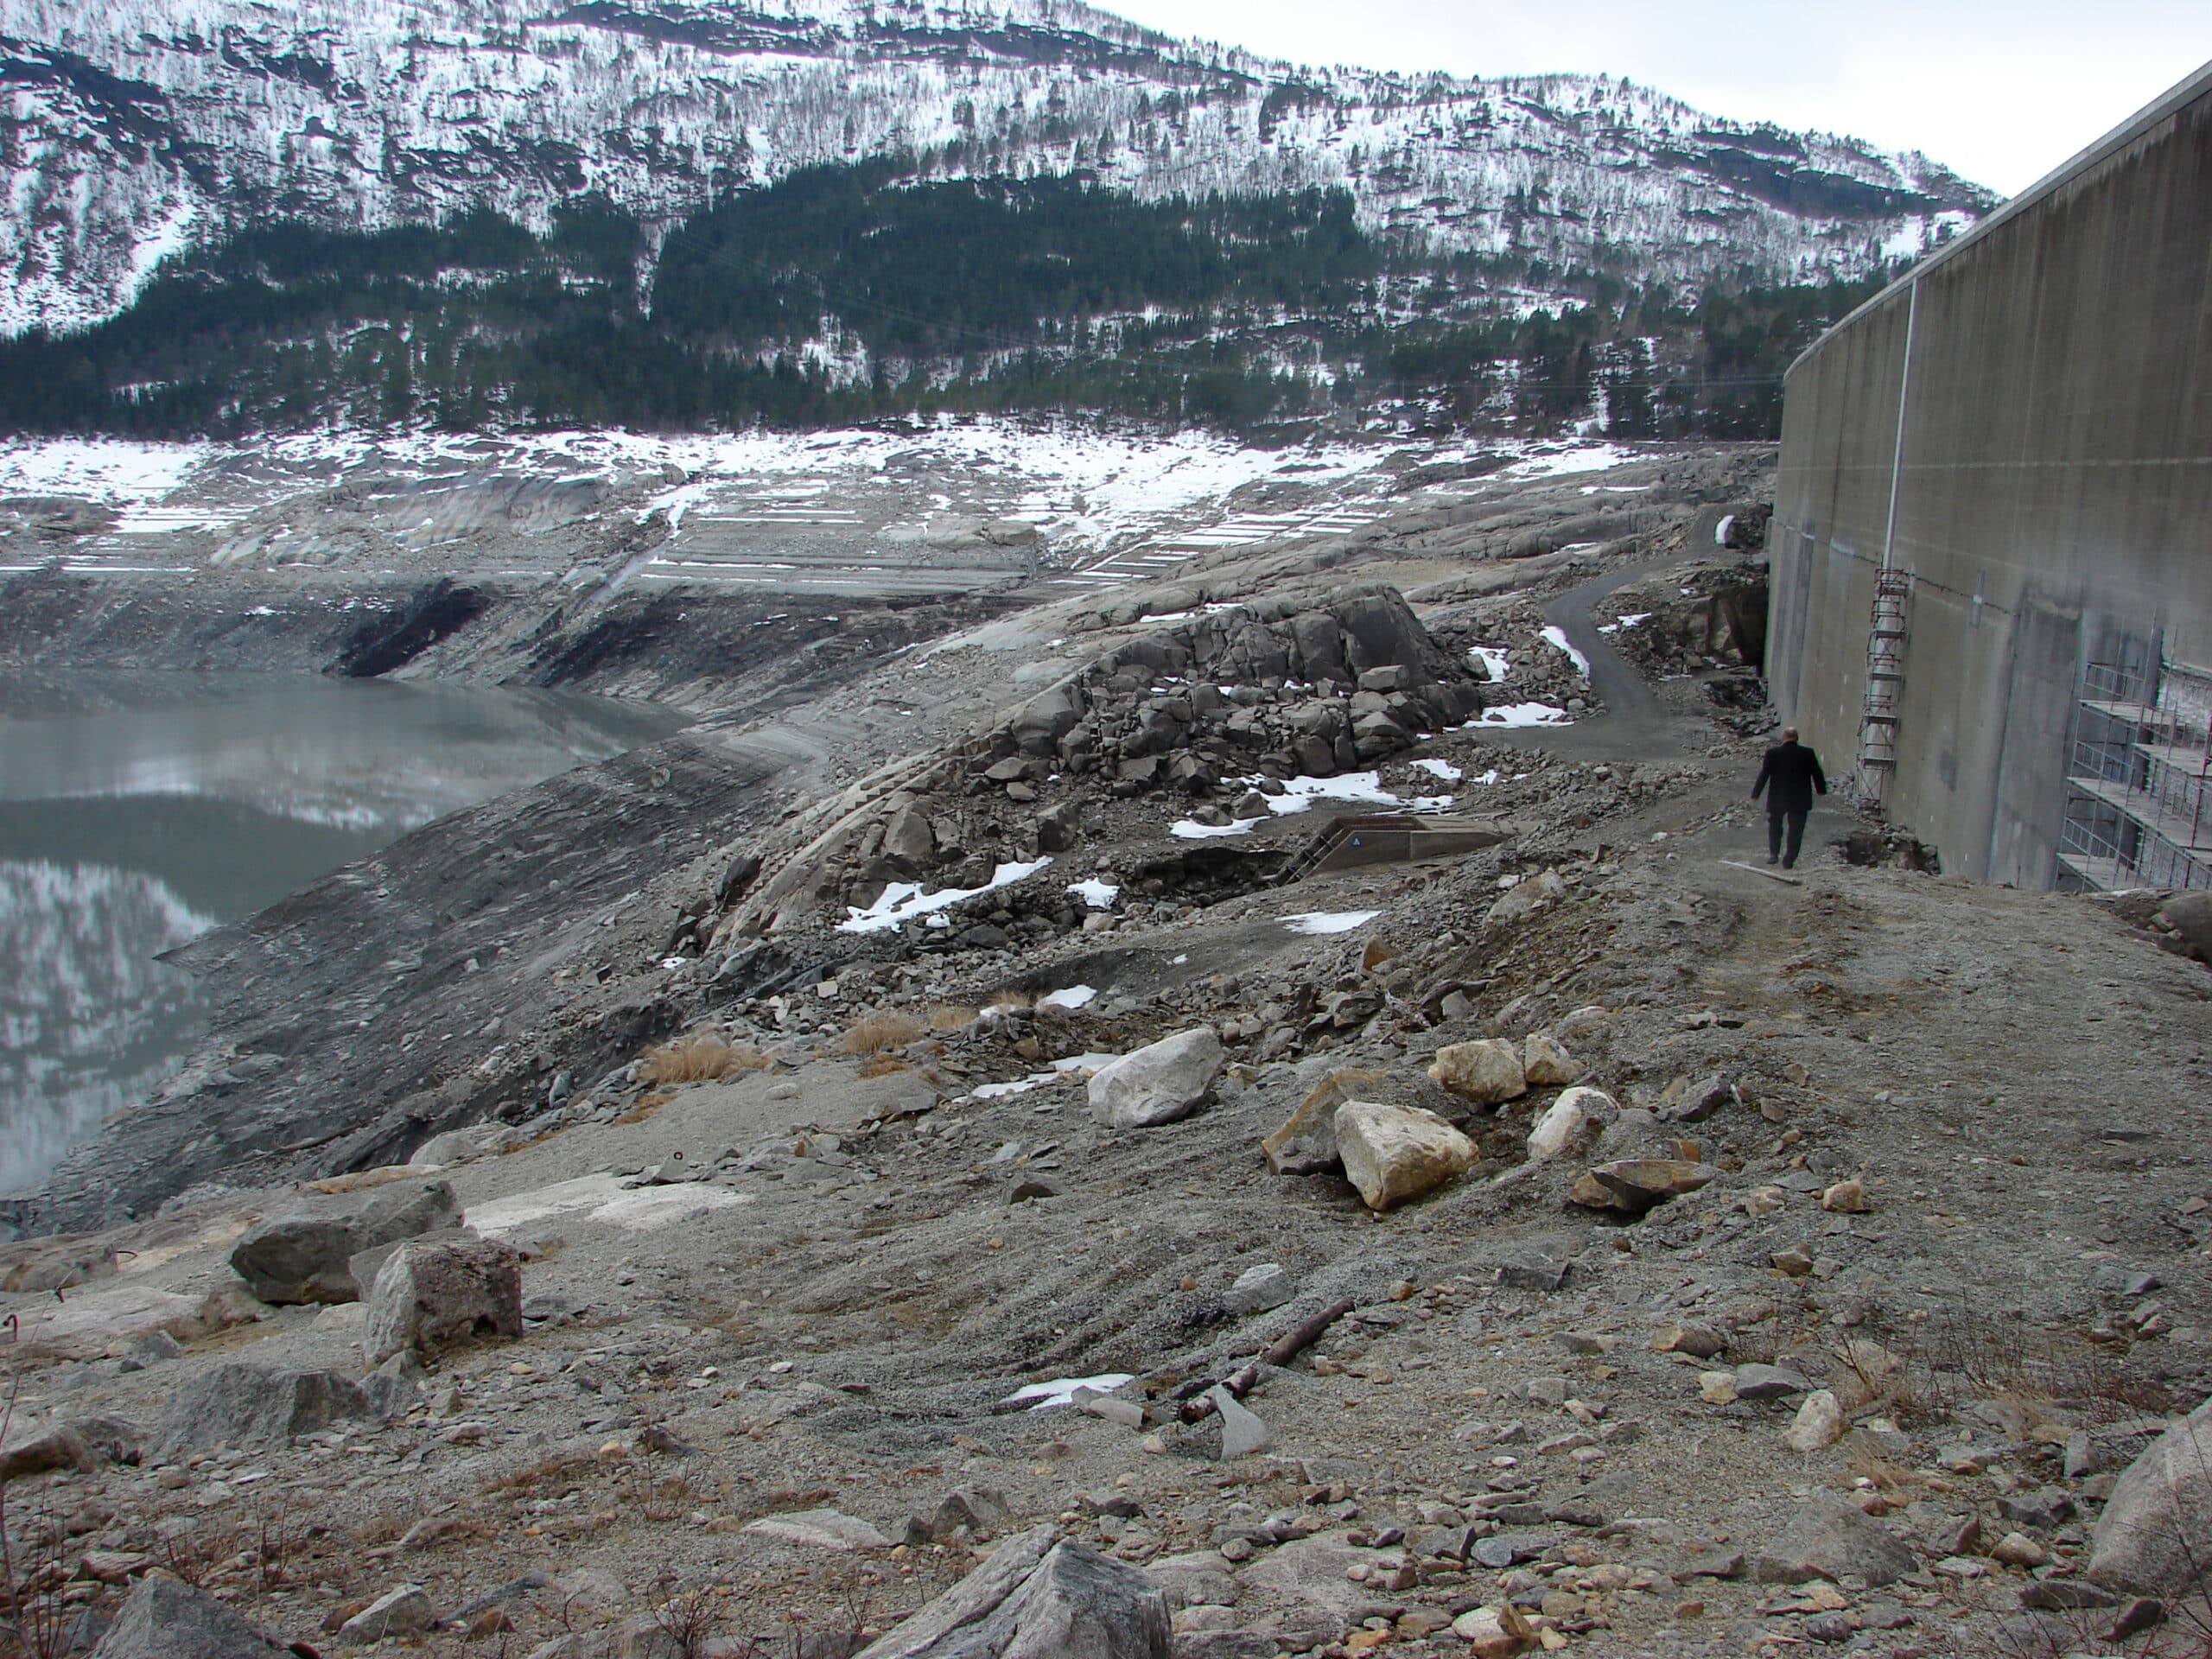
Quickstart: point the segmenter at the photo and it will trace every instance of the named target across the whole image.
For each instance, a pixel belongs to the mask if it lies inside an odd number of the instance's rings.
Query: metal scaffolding
[[[1905,573],[1885,568],[1877,577],[1868,639],[1868,660],[1859,737],[1859,765],[1861,803],[1878,816],[1887,811],[1897,763],[1898,713],[1901,703],[1906,632],[1906,607],[1911,580]]]
[[[2066,809],[2058,855],[2060,886],[2073,890],[2148,887],[2212,888],[2212,671],[2159,658],[2147,666],[2092,663],[2086,671],[2068,772]]]

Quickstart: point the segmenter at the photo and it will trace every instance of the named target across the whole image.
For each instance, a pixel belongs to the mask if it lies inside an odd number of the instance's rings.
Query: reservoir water
[[[205,1013],[191,977],[156,957],[211,926],[248,916],[305,884],[448,812],[669,734],[685,722],[668,709],[574,695],[363,681],[226,677],[133,687],[92,713],[14,715],[0,707],[0,1192],[36,1183],[68,1147],[147,1093],[200,1035]]]

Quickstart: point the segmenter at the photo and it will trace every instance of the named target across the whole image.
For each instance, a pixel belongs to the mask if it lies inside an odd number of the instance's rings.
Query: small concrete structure
[[[1503,822],[1459,815],[1389,814],[1338,816],[1285,876],[1290,881],[1317,874],[1382,863],[1399,863],[1456,856],[1498,844],[1513,837],[1518,830]]]

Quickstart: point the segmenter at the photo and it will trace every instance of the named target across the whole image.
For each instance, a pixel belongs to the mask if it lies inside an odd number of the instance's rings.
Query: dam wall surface
[[[1776,704],[1825,758],[1961,874],[2029,887],[2212,886],[2212,802],[2206,798],[2206,709],[2212,706],[2212,65],[1920,264],[1823,336],[1789,371],[1777,485],[1768,671]]]

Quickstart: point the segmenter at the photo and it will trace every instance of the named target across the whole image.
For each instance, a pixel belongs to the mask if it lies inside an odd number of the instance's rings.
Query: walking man
[[[1781,741],[1766,751],[1751,796],[1755,801],[1765,791],[1769,815],[1770,866],[1778,861],[1785,868],[1793,868],[1800,852],[1803,834],[1815,793],[1827,794],[1827,785],[1815,751],[1798,741],[1798,731],[1794,726],[1783,728]]]

